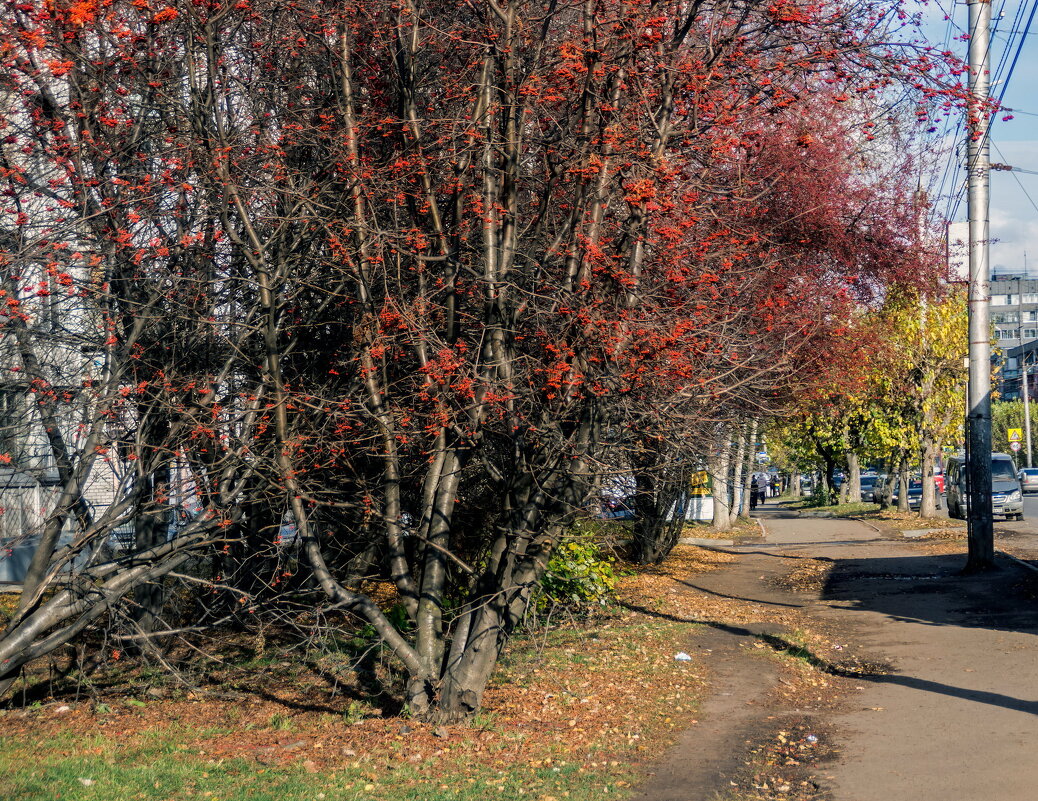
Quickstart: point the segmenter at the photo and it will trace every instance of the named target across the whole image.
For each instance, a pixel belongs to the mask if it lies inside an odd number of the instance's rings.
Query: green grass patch
[[[699,655],[688,661],[674,659],[700,626],[673,590],[674,581],[730,561],[731,557],[680,546],[664,566],[621,569],[617,580],[625,602],[608,604],[587,616],[556,610],[549,626],[527,628],[512,639],[486,692],[484,710],[466,725],[432,726],[397,714],[382,673],[391,665],[370,639],[344,631],[302,656],[271,643],[255,649],[250,637],[229,637],[218,663],[187,667],[196,689],[175,685],[161,671],[124,660],[107,665],[101,679],[82,695],[60,687],[21,709],[0,710],[0,798],[22,801],[322,801],[529,801],[551,797],[573,801],[628,798],[647,768],[691,721],[706,683]]]
[[[879,511],[880,505],[873,503],[859,502],[820,506],[812,506],[809,499],[801,499],[794,501],[789,501],[784,504],[787,508],[804,511],[821,516],[836,517],[851,517]]]
[[[534,768],[525,764],[504,771],[478,766],[466,776],[450,772],[434,775],[429,764],[399,765],[381,774],[363,761],[350,768],[312,772],[299,765],[265,768],[247,759],[207,760],[186,752],[187,746],[173,735],[160,744],[123,747],[103,737],[71,737],[31,743],[34,757],[29,765],[24,762],[24,745],[0,737],[0,796],[21,801],[161,801],[190,798],[214,801],[310,801],[323,798],[350,801],[375,798],[384,801],[483,801],[487,798],[528,799],[538,795],[568,792],[571,799],[594,799],[605,789],[617,791],[616,778],[590,774],[580,763],[549,760]]]
[[[628,797],[647,760],[657,757],[693,714],[701,681],[694,665],[673,660],[676,644],[687,641],[696,625],[627,614],[600,620],[594,627],[562,626],[517,637],[503,659],[488,694],[487,708],[466,726],[451,726],[446,736],[407,718],[369,718],[357,703],[341,714],[299,713],[283,707],[278,713],[257,702],[230,703],[216,711],[204,702],[150,700],[144,708],[109,699],[103,714],[84,706],[58,716],[54,704],[0,714],[0,798],[27,801],[314,801],[487,801],[530,801],[548,796],[575,801]]]

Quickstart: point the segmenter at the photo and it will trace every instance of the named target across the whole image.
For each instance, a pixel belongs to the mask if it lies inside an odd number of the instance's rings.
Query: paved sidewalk
[[[854,521],[796,518],[768,509],[760,515],[767,531],[765,546],[741,549],[835,559],[836,565],[812,612],[854,632],[854,640],[873,656],[894,662],[897,672],[860,682],[865,688],[853,700],[857,708],[836,720],[844,734],[841,762],[831,769],[835,801],[1028,801],[1038,798],[1038,657],[1038,600],[1020,594],[1019,588],[1032,574],[1007,561],[996,574],[966,577],[959,575],[965,556],[929,556],[907,542],[885,540],[868,526]]]
[[[824,630],[839,632],[856,657],[894,665],[892,673],[857,678],[841,714],[819,712],[834,725],[840,760],[820,766],[820,779],[835,801],[1033,801],[1038,795],[1038,639],[1038,599],[1028,589],[1035,586],[1035,574],[1005,559],[992,575],[961,577],[965,555],[931,556],[916,542],[891,539],[862,522],[798,517],[775,506],[756,510],[765,530],[765,541],[723,549],[742,554],[737,562],[722,570],[698,575],[686,585],[694,591],[756,603],[763,608],[794,608]],[[699,713],[700,725],[689,730],[641,791],[644,801],[709,801],[724,792],[739,763],[744,733],[784,712],[760,702],[772,677],[759,670],[759,660],[747,669],[746,642],[766,633],[763,622],[738,629],[715,625],[698,647],[713,648],[714,690]],[[769,580],[790,570],[790,563],[775,556],[832,559],[835,566],[817,593],[786,591]]]

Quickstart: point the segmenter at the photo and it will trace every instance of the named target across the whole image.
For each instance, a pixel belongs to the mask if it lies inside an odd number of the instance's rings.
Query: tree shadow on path
[[[1038,575],[1003,557],[997,560],[998,569],[986,573],[963,575],[964,555],[955,554],[930,556],[898,556],[886,558],[841,559],[836,561],[822,588],[821,599],[847,609],[878,613],[894,621],[926,626],[975,629],[1030,635],[1038,634]],[[861,680],[875,683],[900,685],[910,689],[934,693],[1031,714],[1038,714],[1038,702],[996,692],[966,688],[903,673],[892,672],[881,675],[862,675]],[[948,646],[961,649],[972,648],[965,635],[960,643]]]
[[[955,555],[837,558],[821,589],[820,600],[837,604],[831,609],[838,617],[842,609],[878,613],[894,621],[931,626],[1038,634],[1038,576],[1005,558],[998,559],[999,569],[985,574],[963,575],[964,555]],[[779,627],[766,623],[735,626],[709,619],[686,619],[631,605],[631,610],[680,622],[695,622],[738,637],[754,637],[776,651],[799,657],[824,672],[865,682],[894,685],[1031,714],[1038,714],[1038,701],[990,691],[968,688],[903,673],[885,662],[833,662],[801,646]],[[794,594],[754,583],[754,587],[727,584],[721,572],[699,582],[714,587],[701,586],[688,581],[678,581],[689,589],[719,597],[772,606],[788,606],[790,600],[801,600]]]
[[[1038,576],[1005,559],[998,559],[999,569],[987,573],[963,575],[964,555],[956,554],[932,556],[903,556],[836,560],[822,588],[821,600],[839,603],[847,608],[878,612],[898,621],[928,625],[980,628],[1038,634]]]

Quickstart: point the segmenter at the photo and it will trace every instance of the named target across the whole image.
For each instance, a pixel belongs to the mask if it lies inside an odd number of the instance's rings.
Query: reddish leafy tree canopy
[[[875,146],[902,123],[888,101],[905,92],[927,118],[957,103],[945,56],[883,45],[904,18],[899,8],[880,3],[599,0],[590,3],[338,2],[84,0],[10,3],[2,15],[4,224],[8,369],[48,388],[40,404],[63,489],[38,547],[21,607],[0,649],[8,672],[69,638],[102,614],[96,586],[114,599],[205,553],[233,601],[275,601],[284,583],[302,572],[322,589],[309,602],[346,608],[370,620],[407,668],[414,711],[459,718],[478,708],[485,681],[554,549],[599,474],[625,469],[631,432],[661,439],[706,433],[736,417],[773,412],[848,349],[848,309],[881,294],[888,281],[931,280],[904,169],[884,175]],[[392,579],[414,628],[402,634],[361,589],[372,573]],[[100,516],[83,507],[83,489],[102,468],[122,476]],[[200,510],[172,540],[161,536],[173,485]],[[135,527],[134,553],[104,562],[98,544],[121,524]],[[136,602],[160,627],[162,598]],[[298,554],[284,547],[286,520],[298,536]],[[47,567],[94,553],[70,573]],[[57,548],[59,532],[77,530],[71,550]],[[64,592],[44,604],[45,589],[56,583]]]

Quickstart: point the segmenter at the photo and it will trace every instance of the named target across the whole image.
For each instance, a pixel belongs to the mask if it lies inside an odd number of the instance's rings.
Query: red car
[[[935,485],[938,493],[945,494],[945,480],[943,472],[935,472],[934,479]]]

